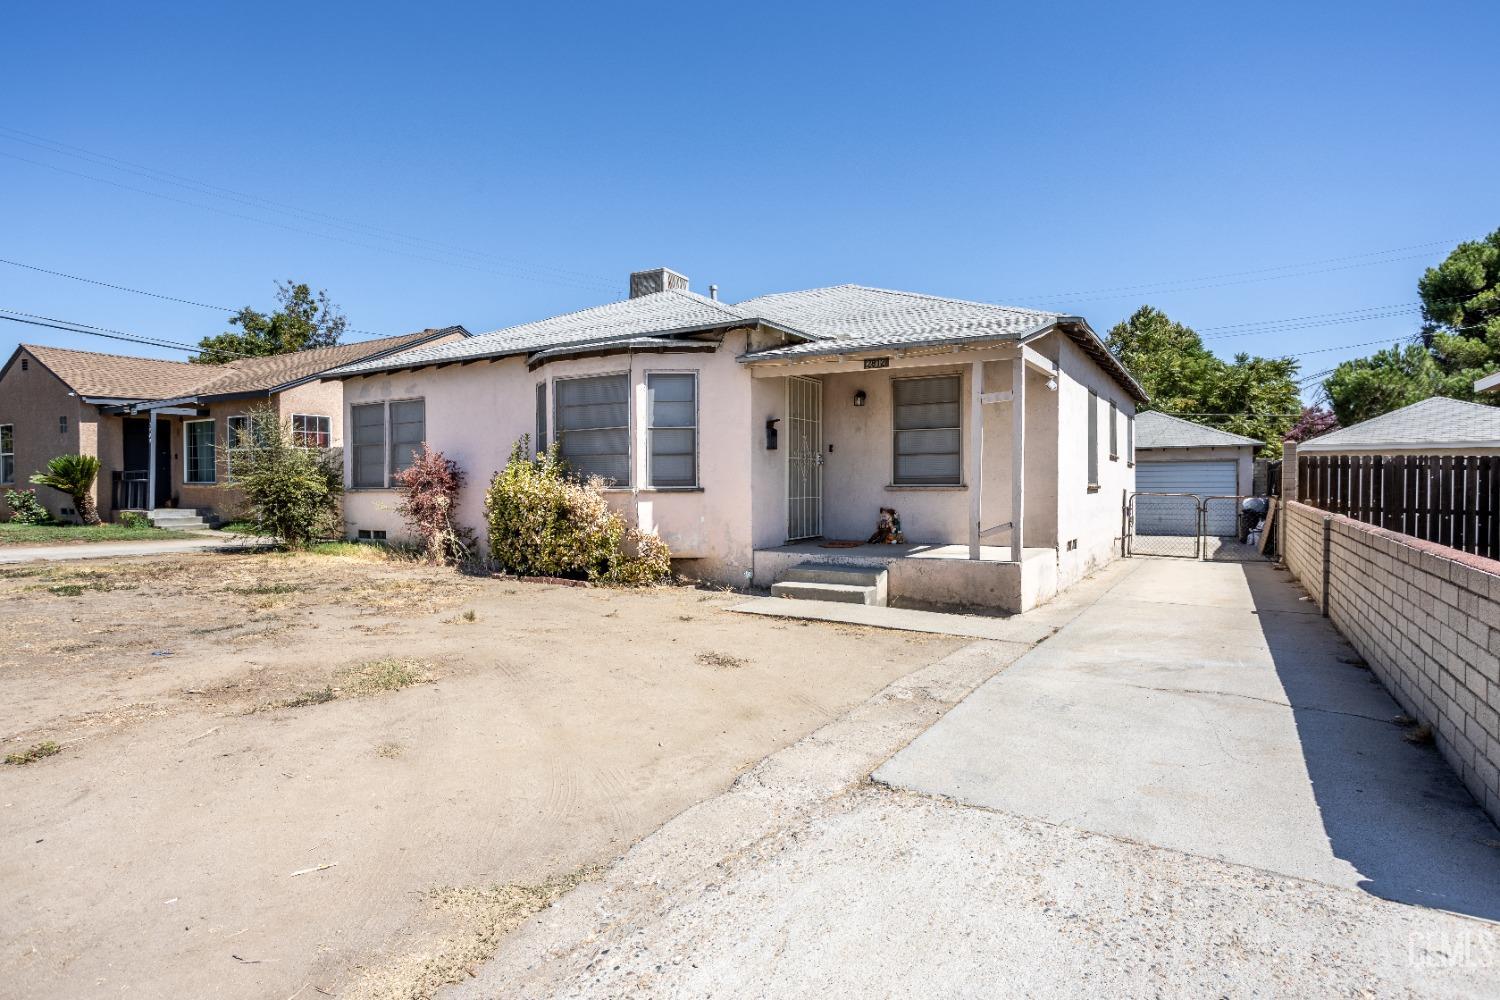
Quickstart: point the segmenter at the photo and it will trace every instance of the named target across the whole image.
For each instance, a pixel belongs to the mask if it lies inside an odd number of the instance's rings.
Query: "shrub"
[[[148,528],[153,527],[150,519],[145,513],[138,511],[124,511],[119,514],[119,523],[126,528]]]
[[[248,428],[230,446],[231,482],[225,486],[242,490],[245,497],[245,516],[258,533],[275,537],[292,547],[304,547],[318,539],[338,534],[343,478],[341,452],[337,449],[308,448],[296,442],[289,425],[281,421],[274,409],[262,408],[249,412]]]
[[[464,563],[470,560],[474,542],[469,533],[455,524],[451,518],[466,477],[459,465],[439,452],[433,451],[424,443],[421,453],[415,456],[411,465],[394,476],[400,498],[396,511],[404,518],[419,541],[427,557],[440,562]]]
[[[556,447],[534,459],[528,458],[529,442],[525,436],[514,447],[506,467],[494,477],[484,498],[490,555],[500,569],[520,575],[551,576],[644,586],[670,577],[670,552],[658,536],[628,528],[622,517],[607,506],[602,479],[581,479],[569,473],[559,458]]]
[[[101,524],[93,494],[93,489],[100,467],[100,462],[96,457],[77,454],[65,454],[56,456],[49,461],[46,472],[33,474],[30,480],[33,484],[48,486],[69,496],[81,522],[86,525],[96,525]]]
[[[37,498],[34,490],[22,490],[10,489],[5,492],[5,501],[11,512],[11,523],[29,525],[47,525],[53,522],[50,512],[46,508]]]

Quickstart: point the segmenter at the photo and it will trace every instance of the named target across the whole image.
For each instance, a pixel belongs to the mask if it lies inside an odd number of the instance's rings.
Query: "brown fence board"
[[[1463,551],[1500,559],[1500,460],[1492,456],[1306,456],[1298,456],[1297,480],[1302,501],[1312,506]]]

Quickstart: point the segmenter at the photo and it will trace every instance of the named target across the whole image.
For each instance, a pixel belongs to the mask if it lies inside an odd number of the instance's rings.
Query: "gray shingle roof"
[[[501,357],[578,343],[592,343],[712,328],[754,320],[736,308],[689,291],[668,290],[477,335],[461,342],[415,349],[385,359],[344,366],[333,373],[339,376],[475,359]]]
[[[1440,397],[1433,397],[1400,409],[1318,437],[1298,446],[1298,453],[1322,452],[1377,451],[1384,449],[1418,449],[1426,447],[1454,448],[1475,447],[1500,448],[1500,407]]]
[[[1079,317],[850,284],[762,296],[731,305],[684,290],[662,291],[475,336],[464,342],[416,349],[378,360],[342,366],[329,374],[340,377],[537,352],[553,355],[561,347],[583,344],[595,349],[613,343],[623,347],[638,337],[666,337],[734,326],[765,325],[779,330],[798,342],[742,356],[742,362],[806,358],[841,351],[1000,339],[1015,340],[1065,322],[1068,335],[1141,401],[1146,399],[1145,393]]]
[[[850,284],[763,296],[738,303],[738,308],[809,335],[809,341],[760,352],[754,358],[765,359],[826,353],[832,341],[847,349],[944,342],[967,339],[1015,338],[1048,326],[1062,317],[1058,314]]]
[[[1259,440],[1227,432],[1156,411],[1149,411],[1136,415],[1135,445],[1138,450],[1153,449],[1175,449],[1201,447],[1221,447],[1258,446],[1264,444]]]

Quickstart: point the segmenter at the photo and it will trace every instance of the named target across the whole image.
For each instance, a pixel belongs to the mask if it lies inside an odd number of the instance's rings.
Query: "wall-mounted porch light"
[[[854,395],[853,400],[853,405],[857,407],[861,407],[865,405],[866,399],[866,394],[864,390],[857,390]]]

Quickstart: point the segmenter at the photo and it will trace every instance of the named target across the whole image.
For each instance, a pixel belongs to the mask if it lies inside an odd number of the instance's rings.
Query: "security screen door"
[[[813,378],[789,377],[787,381],[788,401],[788,432],[787,473],[788,499],[788,540],[793,541],[822,536],[822,495],[823,479],[821,382]]]

